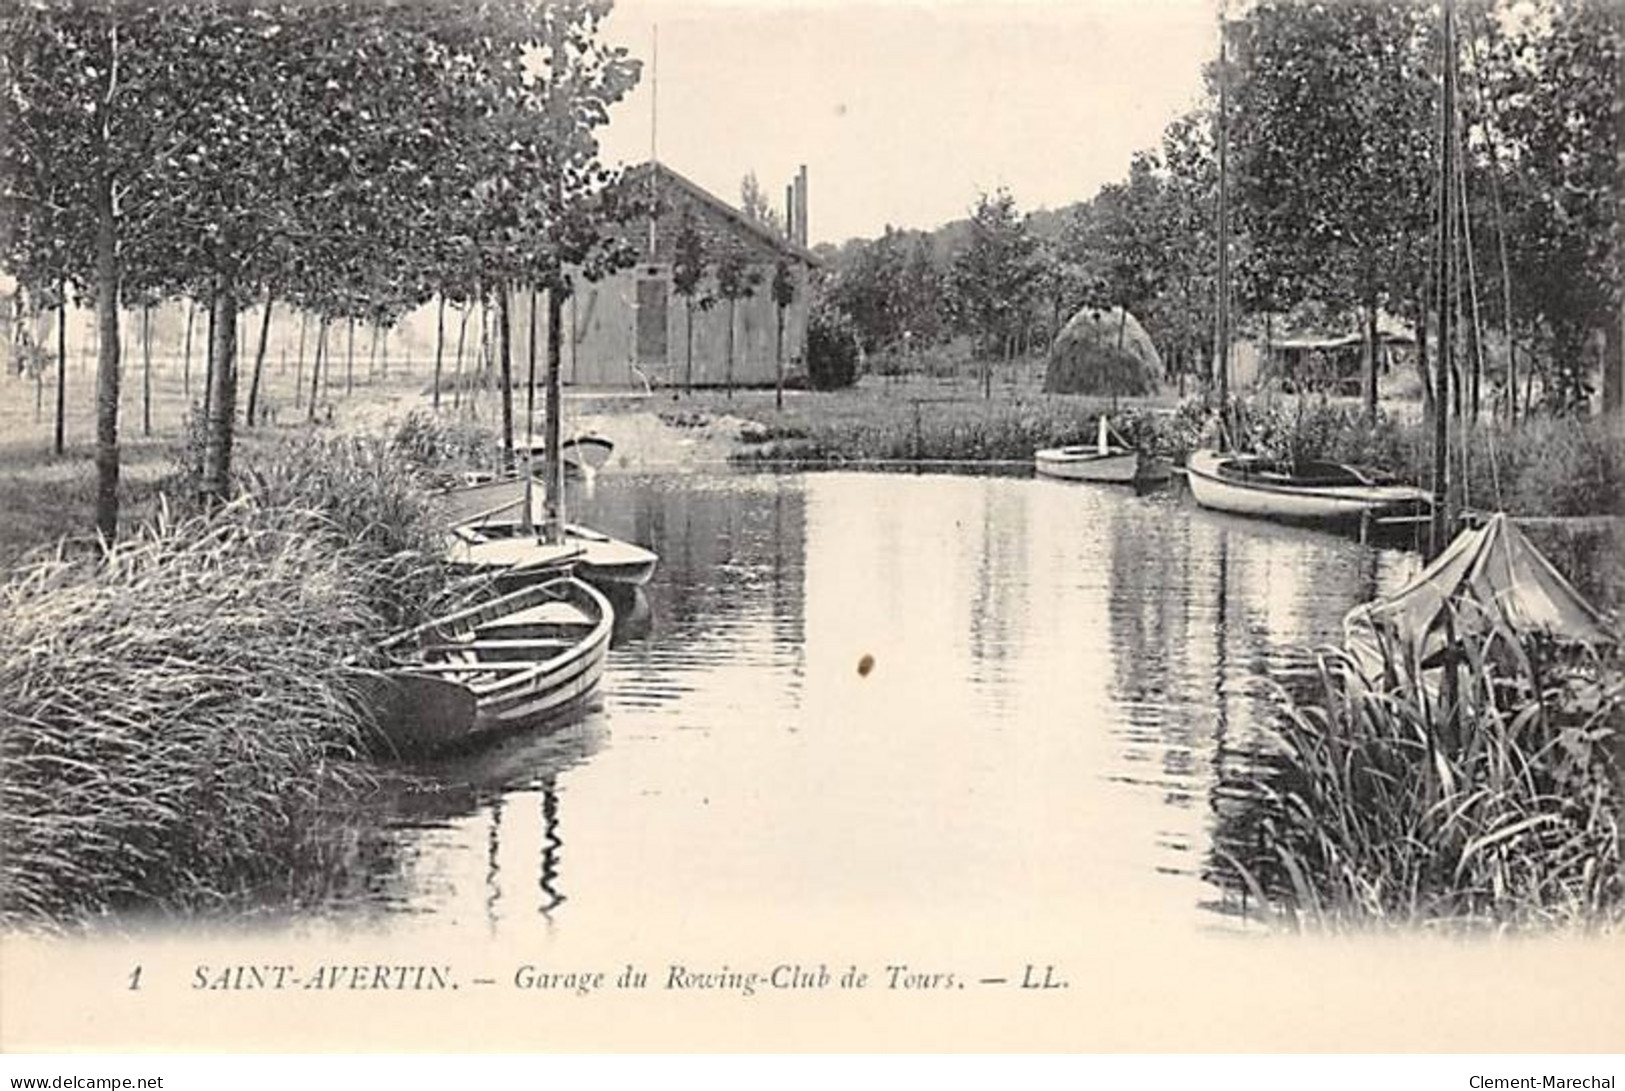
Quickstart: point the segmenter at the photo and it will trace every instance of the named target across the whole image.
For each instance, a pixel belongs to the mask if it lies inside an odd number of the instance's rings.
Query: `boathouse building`
[[[562,357],[563,382],[576,387],[641,390],[684,386],[717,387],[728,382],[728,302],[719,295],[716,271],[718,258],[730,247],[740,247],[754,282],[750,297],[738,299],[733,307],[734,343],[732,383],[743,386],[773,385],[777,372],[779,314],[771,292],[776,269],[783,260],[794,283],[794,299],[784,312],[783,357],[786,377],[803,375],[812,272],[819,262],[806,246],[806,168],[787,189],[787,232],[751,218],[663,163],[646,163],[627,170],[622,181],[641,198],[652,197],[655,216],[624,225],[625,240],[637,255],[635,264],[597,282],[578,279],[572,297],[565,303]],[[677,241],[686,218],[702,241],[705,272],[694,298],[691,373],[688,362],[688,301],[674,289],[673,270]],[[516,331],[525,328],[527,299],[519,298],[513,310]]]

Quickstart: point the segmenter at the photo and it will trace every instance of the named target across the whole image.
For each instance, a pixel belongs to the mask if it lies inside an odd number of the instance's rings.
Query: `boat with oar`
[[[1037,450],[1034,457],[1035,471],[1041,475],[1074,481],[1122,484],[1152,484],[1167,480],[1172,472],[1168,462],[1133,447],[1112,429],[1103,414],[1099,419],[1098,441],[1094,446],[1080,445]]]
[[[1413,486],[1390,482],[1380,477],[1340,463],[1303,461],[1294,463],[1248,454],[1224,454],[1205,448],[1191,452],[1187,464],[1187,480],[1194,499],[1203,507],[1232,514],[1325,526],[1342,526],[1372,519],[1406,520],[1423,518],[1431,507],[1431,494]]]
[[[471,745],[501,733],[539,726],[578,710],[600,683],[614,620],[612,607],[600,592],[580,579],[562,577],[529,586],[434,620],[388,639],[378,649],[389,662],[365,684],[373,705],[380,752],[410,758]]]

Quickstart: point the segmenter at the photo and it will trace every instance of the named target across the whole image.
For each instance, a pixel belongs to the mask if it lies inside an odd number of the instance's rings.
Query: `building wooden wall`
[[[783,367],[787,378],[805,374],[805,350],[811,286],[811,259],[801,247],[774,237],[692,183],[661,166],[656,176],[659,198],[654,250],[650,251],[647,221],[627,227],[626,239],[639,253],[639,264],[595,283],[577,277],[575,294],[564,307],[563,380],[570,386],[632,389],[680,386],[722,386],[729,381],[728,352],[729,304],[719,298],[702,310],[698,298],[717,296],[713,264],[726,245],[742,246],[757,280],[752,297],[737,300],[733,309],[734,339],[732,382],[737,385],[772,385],[776,377],[778,313],[770,292],[778,260],[787,260],[795,285],[795,299],[784,311]],[[675,241],[686,211],[704,242],[708,268],[693,309],[692,371],[688,362],[688,312],[685,299],[671,288]],[[511,309],[515,345],[524,345],[529,329],[529,292],[520,291]],[[546,345],[546,300],[538,296],[537,344]],[[647,173],[633,177],[629,185],[648,186]]]

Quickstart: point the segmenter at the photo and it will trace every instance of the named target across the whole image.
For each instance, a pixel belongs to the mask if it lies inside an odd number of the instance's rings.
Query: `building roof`
[[[677,187],[699,203],[778,251],[815,268],[823,263],[812,252],[775,231],[771,227],[752,218],[664,163],[656,161],[652,165],[658,177]],[[627,169],[624,176],[628,182],[647,178],[652,164],[646,162]]]

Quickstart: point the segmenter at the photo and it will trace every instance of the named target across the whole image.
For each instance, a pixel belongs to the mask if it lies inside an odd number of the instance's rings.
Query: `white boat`
[[[1197,503],[1212,510],[1290,522],[1343,524],[1367,518],[1420,516],[1430,508],[1431,494],[1414,486],[1383,483],[1351,467],[1335,463],[1313,462],[1289,466],[1252,455],[1225,455],[1210,449],[1193,450],[1187,462],[1187,481]]]
[[[611,440],[595,432],[582,433],[562,441],[561,452],[567,470],[573,468],[579,472],[596,472],[605,465],[613,452],[614,446]]]
[[[1081,445],[1037,450],[1034,457],[1035,471],[1040,474],[1066,480],[1116,484],[1151,483],[1168,479],[1171,471],[1166,461],[1146,454],[1124,443],[1112,441],[1114,437],[1105,416],[1100,416],[1098,441],[1094,446]]]
[[[579,708],[601,680],[614,619],[612,607],[600,592],[581,580],[565,577],[525,587],[486,603],[461,610],[390,638],[379,649],[391,662],[379,675],[376,723],[381,737],[379,749],[397,756],[414,756],[465,746],[502,732],[537,726]]]
[[[494,575],[501,583],[512,586],[572,571],[592,583],[604,585],[639,586],[649,581],[659,561],[655,552],[577,524],[564,524],[558,541],[547,541],[540,527],[511,517],[470,520],[454,526],[449,533],[445,556],[449,563],[466,571]]]

